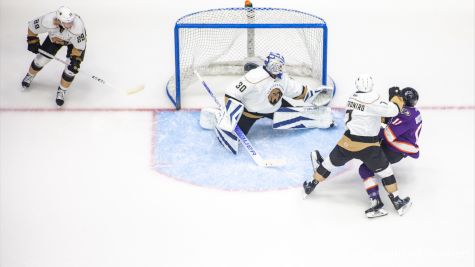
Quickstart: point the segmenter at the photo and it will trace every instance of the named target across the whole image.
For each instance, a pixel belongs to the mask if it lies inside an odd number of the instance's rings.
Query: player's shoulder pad
[[[246,81],[252,84],[256,84],[268,78],[271,78],[269,74],[262,68],[264,67],[259,67],[249,71],[244,77]]]
[[[349,98],[351,99],[359,102],[365,104],[371,104],[381,99],[380,95],[378,93],[374,92],[365,92],[367,93],[360,92],[356,92]]]
[[[41,18],[41,25],[46,28],[51,29],[57,28],[57,24],[56,26],[54,22],[55,22],[56,14],[55,12],[51,12],[45,15]]]
[[[73,25],[69,31],[73,34],[78,36],[84,33],[85,33],[85,28],[84,23],[81,18],[77,15],[76,14],[74,21],[73,20]]]

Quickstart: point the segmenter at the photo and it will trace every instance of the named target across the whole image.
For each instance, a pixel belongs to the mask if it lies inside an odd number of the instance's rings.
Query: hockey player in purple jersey
[[[401,90],[397,87],[393,87],[389,89],[389,96],[390,100],[394,95],[401,95],[404,101],[404,106],[402,110],[397,116],[390,118],[386,118],[387,127],[381,129],[379,135],[381,142],[381,147],[390,163],[393,164],[408,156],[415,158],[419,158],[419,148],[417,144],[422,125],[422,120],[420,112],[415,106],[419,97],[417,92],[414,88],[407,87]],[[367,217],[372,218],[387,215],[387,211],[383,209],[383,204],[379,195],[379,191],[378,184],[374,177],[374,172],[369,169],[365,164],[360,164],[359,173],[364,182],[365,187],[371,202],[371,207],[365,213]]]

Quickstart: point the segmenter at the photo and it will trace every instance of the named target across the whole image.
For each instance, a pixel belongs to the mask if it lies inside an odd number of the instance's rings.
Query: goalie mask
[[[264,67],[267,71],[276,76],[279,78],[281,77],[285,63],[285,60],[283,56],[278,53],[270,52],[264,62]]]

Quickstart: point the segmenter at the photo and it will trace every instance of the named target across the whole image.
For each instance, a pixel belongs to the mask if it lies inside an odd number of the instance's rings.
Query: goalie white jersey
[[[226,89],[225,94],[243,103],[246,110],[250,112],[262,113],[266,114],[273,113],[281,107],[282,103],[282,97],[285,96],[291,98],[299,97],[304,91],[304,85],[288,76],[287,74],[283,73],[280,78],[273,79],[263,67],[259,67],[250,71],[245,75],[243,77],[232,83],[230,87]]]
[[[46,33],[47,32],[50,39],[53,43],[58,43],[58,39],[64,42],[64,44],[72,44],[76,49],[81,50],[85,50],[86,46],[86,32],[84,24],[81,18],[76,15],[74,19],[72,27],[69,29],[60,26],[58,21],[56,17],[56,12],[52,12],[28,22],[28,27],[30,31],[36,34]]]

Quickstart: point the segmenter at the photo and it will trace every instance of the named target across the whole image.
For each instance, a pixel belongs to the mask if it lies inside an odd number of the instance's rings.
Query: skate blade
[[[412,201],[410,201],[410,202],[406,204],[406,205],[402,207],[398,210],[398,214],[401,216],[405,214],[412,205]]]
[[[367,217],[370,218],[375,218],[384,216],[388,214],[387,210],[381,209],[380,210],[367,213],[366,214]]]

